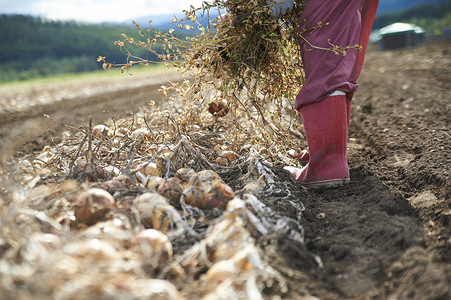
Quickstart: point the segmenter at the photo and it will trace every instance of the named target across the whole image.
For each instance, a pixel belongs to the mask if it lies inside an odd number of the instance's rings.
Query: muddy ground
[[[281,165],[274,166],[280,188],[279,193],[268,194],[262,200],[278,213],[300,220],[305,236],[305,243],[268,237],[264,237],[257,241],[270,264],[282,274],[288,283],[289,290],[283,299],[399,299],[451,299],[451,189],[450,185],[451,57],[451,41],[431,40],[411,50],[382,51],[370,46],[353,104],[349,148],[351,184],[334,190],[310,191],[290,182]],[[131,115],[136,108],[147,103],[151,97],[157,98],[155,91],[160,84],[153,84],[84,98],[51,105],[45,105],[28,112],[4,114],[0,122],[0,138],[17,137],[15,143],[6,150],[17,155],[29,154],[59,140],[62,131],[87,123],[90,115],[97,124],[113,116],[117,118]],[[24,129],[24,124],[38,124],[43,134],[30,133]],[[269,288],[263,292],[270,300],[275,293]],[[43,112],[66,125],[42,117]],[[305,141],[299,141],[302,147],[306,146]]]

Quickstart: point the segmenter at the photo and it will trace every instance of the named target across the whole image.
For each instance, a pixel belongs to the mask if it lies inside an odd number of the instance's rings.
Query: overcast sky
[[[0,0],[0,14],[22,14],[39,16],[51,19],[60,20],[74,20],[93,23],[108,21],[118,22],[129,21],[135,18],[146,16],[153,16],[163,14],[171,14],[180,13],[184,9],[188,9],[190,4],[196,7],[200,7],[202,0]]]

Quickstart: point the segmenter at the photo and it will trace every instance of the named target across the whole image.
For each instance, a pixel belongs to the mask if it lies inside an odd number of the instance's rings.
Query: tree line
[[[126,52],[119,49],[113,42],[122,39],[121,33],[139,39],[138,32],[135,27],[124,25],[102,24],[84,24],[73,21],[52,21],[34,17],[21,15],[0,15],[0,82],[15,80],[20,80],[57,74],[90,71],[101,69],[101,64],[96,61],[98,56],[106,56],[110,62],[123,63],[126,58]],[[133,54],[151,60],[157,60],[154,54],[141,48],[133,47]]]
[[[115,24],[85,24],[72,21],[57,21],[47,20],[30,16],[18,15],[0,15],[0,82],[15,80],[20,80],[57,74],[91,71],[101,69],[101,64],[96,60],[98,56],[106,56],[109,62],[115,63],[121,63],[125,61],[126,53],[114,45],[114,41],[122,39],[122,33],[139,40],[138,32],[135,27],[131,26]],[[451,2],[438,5],[427,4],[392,14],[386,14],[376,17],[373,28],[378,29],[395,22],[404,22],[413,23],[426,29],[428,35],[440,34],[442,28],[451,26]],[[149,60],[157,61],[156,56],[145,49],[134,47],[133,54]]]

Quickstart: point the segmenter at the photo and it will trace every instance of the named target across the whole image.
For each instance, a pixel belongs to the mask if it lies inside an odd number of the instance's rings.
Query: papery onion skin
[[[72,197],[71,197],[69,201],[73,202],[75,206],[74,213],[76,223],[84,223],[88,225],[94,224],[105,216],[109,208],[113,207],[115,205],[115,201],[112,195],[106,191],[102,189],[96,188],[93,188],[77,193]]]
[[[165,198],[169,199],[170,203],[175,206],[179,206],[180,204],[180,199],[183,192],[183,187],[180,180],[177,178],[173,177],[165,180],[159,186],[157,192],[164,196]]]
[[[199,200],[198,202],[194,202],[192,205],[199,208],[208,210],[213,208],[226,209],[227,203],[235,197],[235,195],[231,187],[226,184],[222,182],[215,182],[210,188]]]

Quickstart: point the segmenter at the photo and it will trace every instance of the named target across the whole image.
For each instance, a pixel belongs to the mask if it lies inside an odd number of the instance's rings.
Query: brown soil
[[[451,253],[450,122],[451,42],[434,40],[413,49],[383,52],[373,48],[368,52],[363,72],[359,81],[360,87],[354,99],[350,132],[349,157],[352,182],[347,186],[333,190],[315,191],[307,190],[291,182],[279,165],[273,170],[278,176],[276,187],[264,193],[262,200],[280,214],[299,219],[305,234],[305,243],[263,236],[258,242],[266,255],[265,259],[286,278],[289,288],[286,299],[404,299],[451,299]],[[68,125],[76,127],[87,123],[91,114],[97,124],[112,116],[105,109],[117,118],[132,114],[134,106],[144,105],[155,93],[157,86],[151,85],[42,107],[29,114],[12,114],[0,120],[0,137],[24,137],[8,148],[10,152],[30,153],[56,141],[63,130],[71,128],[51,121],[43,122],[45,113]],[[27,133],[23,124],[45,124],[39,137]],[[270,300],[275,291],[267,289],[264,293]]]

